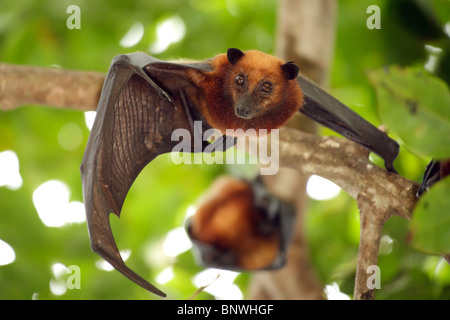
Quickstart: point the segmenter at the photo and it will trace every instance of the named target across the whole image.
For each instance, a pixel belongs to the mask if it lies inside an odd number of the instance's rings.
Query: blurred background
[[[24,106],[12,111],[0,112],[0,299],[156,299],[152,295],[113,270],[91,251],[84,215],[79,167],[95,113],[38,106]],[[122,53],[144,51],[162,60],[182,57],[202,60],[223,52],[228,48],[256,49],[273,54],[275,50],[278,0],[232,0],[98,1],[2,0],[0,7],[0,62],[67,69],[106,72],[113,57]],[[199,196],[219,174],[239,172],[251,176],[256,171],[253,166],[201,165],[174,165],[167,156],[161,156],[141,173],[126,199],[120,220],[112,216],[111,223],[117,243],[130,267],[168,294],[170,299],[187,299],[200,287],[209,284],[221,273],[219,278],[196,298],[201,299],[243,299],[247,297],[248,273],[223,272],[198,266],[194,260],[183,227],[186,216]],[[450,33],[450,2],[446,0],[414,1],[375,1],[381,10],[381,29],[369,30],[366,25],[368,7],[374,1],[362,0],[339,0],[336,28],[336,40],[330,80],[330,92],[373,124],[381,124],[375,107],[376,95],[366,73],[370,70],[379,70],[388,65],[425,67],[434,54],[433,48],[440,47],[439,67],[432,70],[445,81],[450,83],[450,65],[448,37]],[[359,237],[359,214],[355,201],[329,182],[313,177],[308,184],[309,205],[305,228],[312,262],[329,298],[348,298],[352,296]],[[438,256],[427,255],[411,248],[408,243],[408,221],[393,216],[385,226],[379,257],[382,288],[376,292],[377,299],[450,299],[450,267]],[[402,148],[396,165],[402,176],[420,182],[428,160]],[[81,8],[81,29],[67,29],[66,22],[71,14],[65,11],[72,4]],[[65,271],[70,266],[79,266],[80,289],[68,289],[66,283],[70,274]],[[323,134],[334,134],[328,130],[321,129]]]

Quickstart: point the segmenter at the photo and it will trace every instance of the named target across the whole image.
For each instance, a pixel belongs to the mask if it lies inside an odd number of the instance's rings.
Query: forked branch
[[[360,221],[361,231],[354,292],[354,299],[374,299],[374,289],[368,285],[369,278],[372,274],[368,271],[368,266],[376,266],[378,258],[378,252],[384,224],[392,215],[397,215],[410,220],[417,199],[416,195],[418,184],[396,174],[391,173],[369,162],[367,150],[360,146],[348,140],[330,136],[317,136],[283,127],[280,131],[280,167],[289,167],[307,175],[315,174],[330,180],[338,185],[357,201],[361,217]]]

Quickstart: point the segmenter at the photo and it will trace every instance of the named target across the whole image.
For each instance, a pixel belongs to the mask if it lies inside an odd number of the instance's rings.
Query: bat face
[[[187,223],[187,232],[194,245],[193,252],[199,262],[204,266],[237,270],[255,270],[280,268],[285,263],[285,255],[292,231],[294,215],[294,207],[284,202],[270,194],[259,179],[251,183],[229,177],[219,177],[204,196],[195,213]]]
[[[204,74],[205,102],[204,106],[200,105],[201,111],[209,125],[219,130],[223,133],[228,129],[241,129],[245,130],[252,129],[258,131],[262,129],[269,131],[280,127],[297,112],[301,104],[302,96],[300,87],[295,80],[298,74],[299,68],[291,62],[285,63],[276,57],[254,50],[243,52],[238,49],[230,48],[226,54],[219,55],[211,60],[214,70],[208,73]]]
[[[299,67],[292,63],[284,63],[278,59],[258,51],[249,51],[244,53],[238,49],[228,49],[227,58],[232,66],[227,77],[227,87],[230,93],[234,110],[236,116],[243,119],[251,119],[260,115],[266,112],[270,112],[278,107],[286,101],[286,95],[293,92],[288,87],[288,81],[297,78]],[[299,105],[300,98],[297,102]]]

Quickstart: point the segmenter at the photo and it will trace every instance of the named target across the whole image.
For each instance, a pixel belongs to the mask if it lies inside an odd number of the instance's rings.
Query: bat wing
[[[160,154],[170,152],[178,142],[171,141],[171,135],[174,129],[181,128],[192,130],[191,117],[183,106],[177,93],[183,86],[191,90],[195,90],[183,75],[183,69],[194,68],[207,71],[211,66],[206,63],[201,64],[183,65],[168,64],[142,53],[121,55],[114,58],[105,80],[97,111],[97,115],[87,145],[81,167],[81,173],[88,228],[92,249],[127,277],[144,288],[160,296],[166,295],[138,275],[125,264],[120,254],[113,236],[109,221],[109,214],[113,213],[119,216],[126,196],[136,177],[147,164]],[[160,71],[151,73],[155,69]]]
[[[332,96],[305,78],[299,76],[297,80],[303,92],[304,97],[304,101],[303,105],[300,109],[301,112],[323,125],[341,134],[345,137],[367,148],[384,159],[386,169],[392,172],[396,172],[393,163],[399,152],[399,146],[397,142],[378,129]]]

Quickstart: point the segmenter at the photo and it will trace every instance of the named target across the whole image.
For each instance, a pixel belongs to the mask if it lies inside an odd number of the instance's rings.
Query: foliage
[[[450,232],[448,232],[450,223],[450,211],[442,208],[448,208],[450,204],[448,195],[450,188],[450,178],[445,178],[434,185],[432,189],[421,198],[416,208],[411,226],[412,240],[412,245],[426,252],[434,254],[450,254]]]
[[[380,114],[385,124],[399,135],[406,147],[418,154],[430,158],[444,160],[450,158],[450,134],[450,93],[447,85],[441,80],[423,70],[415,68],[404,68],[392,67],[383,71],[372,72],[370,77],[376,89]],[[448,177],[437,184],[421,198],[415,210],[412,223],[410,227],[413,246],[426,252],[437,254],[450,254],[450,211],[445,209],[449,207],[448,196],[450,189]]]
[[[448,147],[450,143],[450,108],[450,92],[445,82],[420,69],[392,67],[386,70],[371,73],[371,79],[376,89],[380,114],[383,122],[388,128],[397,133],[408,148],[420,155],[437,159],[446,159],[450,157],[450,151]]]
[[[59,67],[66,69],[107,71],[111,58],[120,53],[153,49],[165,20],[177,21],[179,39],[154,56],[163,59],[180,57],[204,59],[225,51],[227,47],[252,48],[274,53],[277,0],[234,0],[98,1],[3,0],[0,15],[0,62]],[[16,258],[13,263],[0,267],[0,299],[29,299],[34,296],[43,299],[154,299],[149,294],[116,272],[107,272],[97,267],[99,257],[90,251],[86,224],[73,223],[60,227],[47,227],[38,216],[33,200],[33,191],[49,179],[63,181],[70,191],[70,201],[82,201],[79,167],[89,132],[82,112],[71,110],[60,110],[36,106],[26,106],[10,112],[0,112],[0,151],[13,150],[18,155],[23,185],[17,191],[0,186],[0,237],[14,249]],[[442,31],[450,16],[450,3],[444,0],[422,1],[376,1],[381,9],[381,29],[366,28],[367,8],[374,1],[364,0],[340,1],[337,27],[336,50],[330,82],[330,92],[375,125],[382,123],[377,116],[388,117],[383,107],[377,110],[377,96],[367,74],[374,69],[380,77],[384,66],[423,68],[430,56],[424,44],[442,48],[439,65],[434,73],[448,83],[450,72],[450,48],[448,36]],[[161,156],[139,176],[126,199],[121,218],[111,217],[112,226],[119,248],[132,249],[127,264],[148,279],[154,279],[165,268],[172,266],[173,279],[160,286],[173,299],[186,299],[198,289],[190,280],[203,269],[197,265],[189,251],[172,258],[164,255],[162,245],[169,230],[182,226],[187,209],[216,176],[237,169],[232,167],[197,165],[173,165],[167,156]],[[379,258],[382,285],[375,295],[381,299],[450,299],[450,268],[437,256],[430,256],[410,247],[410,221],[393,217],[386,225]],[[342,192],[338,197],[327,201],[311,200],[306,225],[312,260],[324,284],[338,283],[342,291],[350,295],[353,291],[355,264],[359,238],[359,218],[355,201]],[[417,155],[391,122],[385,121],[393,136],[403,143],[396,167],[403,176],[419,182],[432,153]],[[62,277],[55,269],[55,263],[79,266],[81,271],[81,290],[72,289],[59,296],[49,287]],[[137,21],[144,30],[141,40],[129,47],[120,46],[120,40]],[[74,4],[81,7],[81,30],[66,28],[67,7]],[[245,293],[249,275],[241,274],[235,281]],[[406,82],[402,88],[406,96],[422,88]],[[426,96],[432,104],[443,99],[440,94]],[[209,293],[202,292],[198,299],[213,298]],[[437,228],[436,233],[448,236],[448,230]],[[437,197],[437,205],[446,192],[441,192]],[[417,223],[428,218],[418,215]],[[403,85],[402,81],[394,81],[394,85]],[[373,162],[382,163],[374,155]],[[335,134],[327,129],[323,134]],[[448,189],[448,183],[440,187]]]

